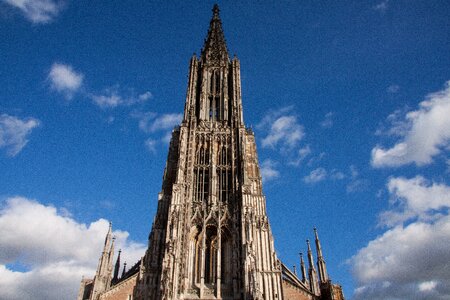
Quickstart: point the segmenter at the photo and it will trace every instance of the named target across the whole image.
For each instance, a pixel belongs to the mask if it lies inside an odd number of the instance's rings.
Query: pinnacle
[[[228,55],[225,38],[223,32],[222,25],[219,13],[220,12],[219,8],[217,4],[215,4],[212,11],[213,13],[210,23],[207,36],[205,40],[204,46],[202,50],[202,57],[205,61],[213,63],[221,62],[229,60]]]

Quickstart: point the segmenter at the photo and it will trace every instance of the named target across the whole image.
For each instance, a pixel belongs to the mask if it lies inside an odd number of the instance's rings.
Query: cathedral
[[[266,201],[263,190],[254,134],[244,123],[240,73],[240,63],[237,57],[230,58],[227,48],[217,5],[215,5],[207,36],[199,58],[194,54],[190,61],[188,84],[183,118],[180,125],[173,130],[161,190],[158,196],[157,210],[149,237],[148,248],[141,259],[127,270],[125,266],[121,269],[120,250],[114,263],[114,239],[111,226],[108,231],[96,273],[93,279],[82,279],[77,300],[105,300],[120,299],[125,300],[220,299],[271,300],[275,299],[296,300],[344,300],[342,288],[330,280],[322,252],[317,230],[314,229],[317,262],[307,240],[307,267],[301,253],[299,273],[286,267],[277,257],[272,234],[266,210]]]

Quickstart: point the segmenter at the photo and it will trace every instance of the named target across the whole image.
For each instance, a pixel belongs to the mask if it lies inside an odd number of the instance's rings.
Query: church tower
[[[194,56],[190,59],[189,78],[183,119],[180,125],[173,131],[156,214],[149,237],[149,245],[142,262],[135,290],[134,299],[282,299],[282,272],[280,263],[275,253],[273,239],[266,211],[266,200],[262,190],[262,182],[257,155],[254,134],[244,123],[241,94],[240,63],[236,57],[230,59],[225,40],[218,7],[216,4],[200,57]]]

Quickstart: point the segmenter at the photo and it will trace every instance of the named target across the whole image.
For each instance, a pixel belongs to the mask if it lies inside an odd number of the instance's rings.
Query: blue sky
[[[255,131],[269,215],[278,255],[287,266],[298,265],[298,252],[306,250],[305,239],[313,237],[312,227],[318,228],[331,279],[343,285],[346,297],[354,299],[448,299],[450,295],[449,251],[450,233],[450,82],[450,5],[445,1],[385,1],[347,1],[219,2],[229,52],[240,58],[245,123]],[[119,244],[130,265],[143,253],[154,214],[168,148],[168,135],[182,113],[187,85],[188,65],[192,53],[200,53],[209,23],[213,1],[181,2],[2,0],[0,6],[0,146],[0,298],[16,299],[72,299],[82,275],[93,275],[108,221],[112,221]]]

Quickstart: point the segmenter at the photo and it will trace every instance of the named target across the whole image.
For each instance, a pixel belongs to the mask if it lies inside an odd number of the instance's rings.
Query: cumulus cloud
[[[403,177],[393,178],[389,179],[387,186],[389,192],[391,196],[390,203],[395,208],[382,213],[380,217],[381,224],[391,226],[396,225],[410,219],[429,219],[434,217],[437,211],[450,208],[450,187],[443,183],[430,182],[421,176],[417,176],[409,179]]]
[[[391,210],[381,214],[380,221],[389,228],[381,235],[369,242],[367,246],[359,250],[349,261],[351,265],[353,275],[357,282],[354,299],[450,299],[450,253],[447,248],[450,243],[450,217],[448,213],[450,206],[450,187],[442,183],[432,183],[419,176],[411,179],[401,178],[391,178],[386,185],[391,197]]]
[[[3,148],[5,149],[8,156],[14,156],[18,154],[25,146],[28,142],[28,138],[34,128],[38,127],[40,123],[39,120],[33,118],[23,119],[5,114],[0,114],[0,149]]]
[[[46,0],[2,0],[6,3],[20,10],[29,21],[36,24],[42,24],[49,23],[57,17],[64,7],[64,1]]]
[[[402,121],[398,122],[393,126],[394,132],[401,136],[393,147],[386,149],[378,145],[372,149],[371,158],[371,162],[372,166],[377,168],[386,167],[396,167],[408,164],[415,163],[418,167],[432,163],[434,157],[444,151],[448,151],[450,147],[450,80],[443,90],[428,95],[425,100],[420,103],[418,109],[407,113]]]
[[[83,74],[77,72],[69,65],[58,63],[54,63],[52,66],[48,76],[52,88],[57,91],[64,94],[69,100],[72,97],[74,93],[78,91],[82,84],[83,80]]]
[[[108,220],[100,219],[88,225],[78,222],[72,218],[63,210],[22,197],[8,198],[1,206],[0,215],[0,278],[0,299],[75,299],[82,275],[93,276],[95,271],[109,224]],[[116,236],[116,250],[122,248],[122,261],[126,261],[130,264],[136,262],[145,252],[145,245],[128,240],[128,232],[117,230],[112,233]],[[18,265],[24,267],[16,269]]]
[[[269,112],[257,126],[257,128],[265,132],[266,136],[262,140],[262,146],[266,148],[271,148],[273,149],[278,148],[281,150],[289,150],[295,148],[305,135],[304,131],[304,127],[298,123],[297,116],[292,112],[293,107],[286,107],[279,110]]]
[[[261,163],[260,168],[261,175],[263,179],[265,182],[278,178],[280,175],[279,171],[276,168],[277,163],[272,160],[268,159],[266,159]]]
[[[310,184],[319,182],[325,180],[327,176],[327,172],[324,168],[320,167],[310,172],[310,174],[304,177],[303,180],[306,183]]]

